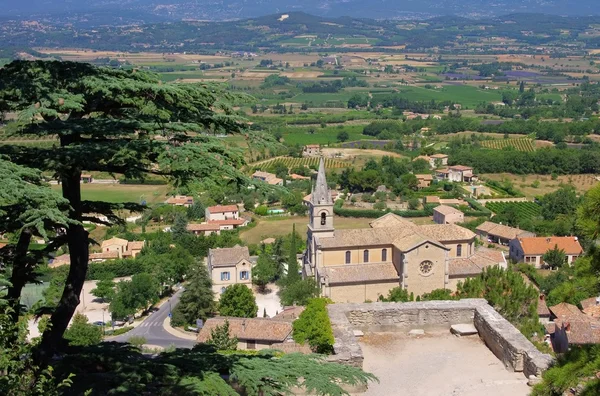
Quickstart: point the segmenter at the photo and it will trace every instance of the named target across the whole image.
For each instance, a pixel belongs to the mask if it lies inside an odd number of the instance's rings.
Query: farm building
[[[267,183],[271,185],[283,185],[283,180],[279,178],[278,179],[276,175],[266,172],[260,171],[256,171],[252,176],[253,179],[262,181]]]
[[[452,224],[464,222],[464,213],[457,209],[450,206],[442,205],[433,208],[433,221],[437,224]]]
[[[313,157],[320,156],[321,154],[321,150],[320,145],[316,144],[310,144],[312,145],[308,145],[304,146],[302,155],[305,157]]]
[[[509,245],[510,249],[509,257],[514,261],[527,263],[539,268],[544,266],[543,254],[556,247],[564,252],[566,256],[566,264],[571,265],[573,261],[579,257],[584,252],[577,237],[520,237],[512,240]]]
[[[507,246],[514,239],[520,237],[535,237],[534,233],[516,228],[511,227],[504,225],[486,221],[476,228],[476,234],[482,239],[488,242],[495,243]]]
[[[185,196],[177,195],[178,196],[171,197],[166,200],[165,203],[174,206],[180,206],[189,207],[193,205],[194,201],[193,197],[189,196]]]
[[[418,188],[420,189],[430,187],[433,180],[433,175],[429,174],[416,174],[415,176],[417,177],[418,183]]]

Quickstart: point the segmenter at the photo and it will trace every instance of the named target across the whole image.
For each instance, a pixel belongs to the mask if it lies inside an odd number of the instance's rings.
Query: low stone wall
[[[512,325],[482,299],[467,299],[456,301],[438,301],[399,303],[330,304],[328,310],[335,339],[334,348],[334,355],[329,356],[328,360],[362,368],[364,357],[354,331],[382,332],[387,331],[401,331],[405,332],[415,329],[434,330],[449,329],[452,324],[469,323],[474,324],[483,340],[493,353],[511,370],[522,372],[526,375],[540,375],[552,361],[551,356],[540,352]]]

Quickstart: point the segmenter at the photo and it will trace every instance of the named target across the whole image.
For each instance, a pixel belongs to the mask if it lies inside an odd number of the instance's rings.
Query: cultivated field
[[[532,202],[487,202],[485,206],[493,212],[497,214],[509,208],[514,210],[517,214],[519,219],[528,219],[532,218],[537,217],[541,214],[541,206],[536,203]]]
[[[484,147],[495,149],[502,149],[508,147],[513,147],[516,151],[534,152],[535,148],[533,139],[527,138],[520,138],[518,139],[510,139],[494,140],[482,141],[481,144]]]
[[[517,175],[506,173],[498,174],[481,174],[482,178],[500,181],[505,180],[510,180],[518,190],[524,193],[525,196],[529,198],[540,196],[559,189],[562,184],[570,184],[574,186],[578,192],[583,193],[587,191],[596,185],[600,181],[596,175],[589,174],[575,175],[560,175],[554,181],[550,175]],[[539,185],[535,187],[537,181]]]
[[[267,169],[271,167],[276,163],[280,162],[284,164],[289,169],[297,167],[303,167],[318,166],[319,162],[319,158],[303,158],[281,157],[277,157],[267,160],[252,164],[249,165],[254,168]],[[329,158],[325,158],[325,165],[327,169],[335,169],[347,167],[351,165],[347,162],[336,160]]]
[[[165,201],[170,187],[166,185],[134,185],[116,184],[112,185],[98,184],[83,184],[81,188],[82,196],[82,200],[105,201],[113,203],[120,203],[127,202],[140,203],[145,200],[149,204],[153,204],[160,203]],[[51,187],[56,190],[60,190],[62,186],[54,185]]]

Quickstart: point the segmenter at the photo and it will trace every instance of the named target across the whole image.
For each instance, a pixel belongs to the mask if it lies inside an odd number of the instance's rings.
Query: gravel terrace
[[[524,373],[509,372],[477,336],[459,338],[446,332],[416,337],[410,337],[403,333],[367,333],[360,342],[364,355],[364,370],[375,374],[381,382],[371,384],[365,395],[375,396],[402,395],[437,396],[524,396],[530,393]]]

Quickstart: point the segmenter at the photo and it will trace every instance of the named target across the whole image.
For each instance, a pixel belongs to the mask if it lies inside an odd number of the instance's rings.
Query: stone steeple
[[[328,187],[326,178],[325,169],[324,159],[322,157],[320,161],[318,173],[315,186],[314,185],[313,190],[311,196],[311,203],[314,205],[328,205],[333,204],[331,196],[331,192]]]

